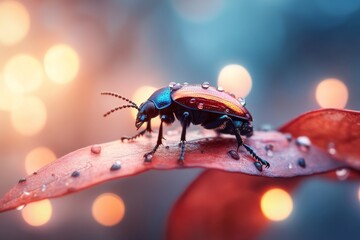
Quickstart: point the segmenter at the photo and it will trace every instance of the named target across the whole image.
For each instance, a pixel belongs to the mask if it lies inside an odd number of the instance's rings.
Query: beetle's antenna
[[[116,97],[130,103],[136,107],[138,110],[138,108],[137,104],[129,99],[119,95],[119,94],[114,93],[110,92],[102,92],[101,95],[107,95],[111,96]]]
[[[132,105],[122,105],[124,106],[117,107],[109,111],[102,116],[106,117],[112,113],[119,110],[126,108],[134,108],[138,110],[140,109],[136,106]]]

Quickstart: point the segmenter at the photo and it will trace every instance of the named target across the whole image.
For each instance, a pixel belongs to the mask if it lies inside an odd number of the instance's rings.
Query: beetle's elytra
[[[144,161],[151,161],[151,158],[162,143],[163,135],[163,123],[170,124],[174,122],[176,117],[180,122],[182,126],[182,130],[180,140],[181,150],[178,162],[182,164],[184,160],[185,147],[186,143],[186,129],[190,124],[199,125],[207,129],[213,129],[219,133],[235,135],[237,142],[237,150],[242,145],[251,154],[256,161],[255,166],[261,171],[263,166],[268,168],[270,165],[267,161],[261,158],[254,152],[252,148],[245,144],[242,139],[242,135],[248,137],[252,136],[253,132],[252,121],[252,117],[249,111],[245,107],[245,103],[243,99],[238,99],[232,94],[226,92],[220,88],[215,88],[211,86],[206,82],[200,85],[181,84],[171,82],[169,86],[159,89],[152,94],[147,101],[143,103],[139,106],[132,101],[115,93],[105,92],[101,95],[110,95],[121,99],[128,102],[130,105],[124,105],[113,109],[105,114],[104,117],[115,111],[125,108],[134,108],[138,110],[135,126],[138,130],[145,122],[147,128],[132,137],[122,137],[121,140],[132,140],[143,135],[147,132],[151,132],[151,119],[160,116],[161,121],[158,136],[157,142],[153,150],[144,155]]]

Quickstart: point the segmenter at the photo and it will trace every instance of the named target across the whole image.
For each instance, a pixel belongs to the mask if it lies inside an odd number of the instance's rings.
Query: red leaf
[[[220,171],[208,170],[198,177],[189,187],[177,202],[172,211],[168,222],[167,235],[167,239],[172,240],[180,240],[185,239],[190,240],[205,239],[209,240],[226,239],[254,239],[260,236],[267,227],[270,222],[261,212],[260,201],[262,195],[271,188],[278,187],[290,192],[296,186],[300,179],[298,178],[285,179],[281,178],[274,178],[252,177],[247,175],[241,174],[228,173]]]
[[[337,168],[350,166],[346,162],[334,160],[331,155],[315,146],[311,146],[309,151],[302,151],[293,140],[289,142],[286,135],[276,132],[255,132],[254,136],[244,141],[253,148],[258,155],[268,160],[271,165],[270,169],[265,169],[261,172],[254,167],[254,160],[244,149],[240,148],[241,158],[238,162],[229,156],[228,151],[237,147],[234,136],[227,136],[217,137],[212,131],[192,132],[187,133],[188,142],[186,148],[185,163],[182,167],[177,164],[177,160],[180,150],[178,146],[180,132],[173,131],[165,135],[167,148],[161,147],[153,158],[151,164],[143,164],[143,155],[152,149],[156,139],[143,138],[130,143],[118,141],[111,142],[98,145],[101,149],[100,153],[96,153],[99,149],[91,150],[91,146],[78,150],[59,159],[38,171],[36,175],[29,176],[23,181],[12,188],[0,201],[0,211],[5,211],[33,201],[61,196],[69,193],[78,191],[109,180],[136,174],[152,169],[167,169],[193,167],[201,167],[271,177],[288,177],[311,174],[329,171]],[[308,132],[292,131],[292,127],[283,127],[295,135],[308,135]],[[298,161],[301,157],[305,159],[306,167],[299,166]],[[109,170],[118,161],[122,169],[114,170]],[[265,151],[265,146],[273,146],[272,152]],[[359,118],[359,113],[355,113],[354,118]],[[301,116],[297,122],[301,125]],[[341,158],[340,154],[336,157]]]
[[[360,148],[359,150],[360,142],[360,112],[358,111],[331,109],[323,109],[310,112],[302,115],[286,124],[278,130],[290,133],[295,137],[304,135],[310,138],[313,144],[327,151],[330,146],[336,151],[335,157],[342,161],[346,161],[348,165],[352,166],[353,168],[360,169]]]

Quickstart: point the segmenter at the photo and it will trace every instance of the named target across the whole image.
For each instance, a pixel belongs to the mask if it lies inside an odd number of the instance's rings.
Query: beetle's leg
[[[131,141],[139,137],[144,135],[147,132],[151,133],[152,132],[151,125],[151,121],[150,119],[147,123],[147,125],[146,129],[145,129],[141,131],[135,135],[131,137],[121,137],[121,141],[122,141],[126,140]]]
[[[181,150],[180,156],[177,163],[182,164],[184,163],[184,157],[186,141],[186,130],[188,126],[190,123],[190,114],[188,112],[184,112],[182,116],[182,122],[181,120],[182,125],[181,142],[180,140]]]
[[[161,122],[160,124],[158,136],[157,143],[153,149],[153,150],[145,154],[144,155],[144,161],[147,162],[151,162],[151,159],[153,155],[154,155],[158,148],[162,143],[163,135],[163,128],[164,116],[161,117]]]
[[[265,165],[266,168],[269,168],[270,166],[270,164],[265,160],[258,156],[252,148],[244,143],[241,137],[239,129],[236,127],[233,121],[229,116],[225,115],[221,117],[227,119],[227,122],[231,124],[234,130],[235,135],[238,143],[238,148],[243,145],[247,151],[251,154],[254,159],[261,163],[261,165]]]

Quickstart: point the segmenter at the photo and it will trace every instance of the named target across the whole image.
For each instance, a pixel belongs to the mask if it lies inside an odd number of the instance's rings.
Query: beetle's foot
[[[184,164],[184,158],[181,159],[180,157],[177,162],[178,162],[179,165],[183,166]]]
[[[266,167],[264,168],[269,168],[270,166],[269,162],[266,161],[266,160],[259,158],[260,163]]]
[[[152,160],[154,152],[153,154],[153,152],[149,152],[149,153],[144,154],[144,163],[150,163]]]

